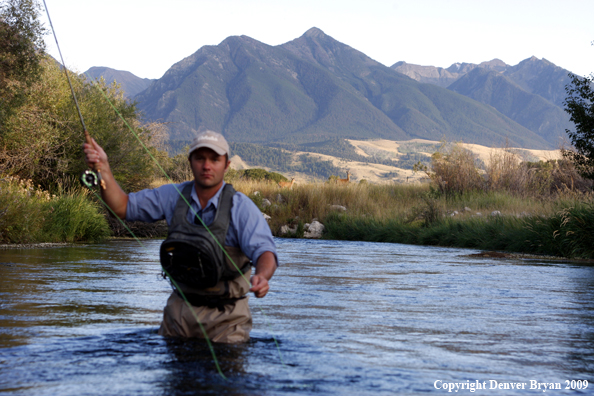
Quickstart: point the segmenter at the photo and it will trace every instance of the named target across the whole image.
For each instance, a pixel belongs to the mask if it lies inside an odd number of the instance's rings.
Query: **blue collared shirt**
[[[277,257],[276,249],[270,229],[262,214],[255,204],[243,193],[237,192],[233,197],[233,204],[231,210],[231,223],[225,239],[225,245],[240,248],[255,265],[260,255],[267,251],[272,252]],[[170,224],[181,192],[188,183],[195,183],[192,181],[179,184],[167,184],[155,189],[148,189],[129,194],[126,215],[126,220],[133,221],[153,222],[164,219]],[[191,209],[187,213],[187,221],[194,222],[194,213],[201,217],[204,223],[208,226],[214,221],[220,195],[225,184],[224,182],[222,188],[208,201],[205,208],[201,207],[197,194],[193,187],[191,194]]]

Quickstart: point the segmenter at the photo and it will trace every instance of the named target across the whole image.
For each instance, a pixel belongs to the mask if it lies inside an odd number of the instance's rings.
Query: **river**
[[[117,240],[102,244],[52,248],[0,250],[0,393],[19,395],[379,395],[428,393],[455,394],[542,394],[545,387],[558,386],[562,389],[547,389],[545,394],[594,394],[594,267],[572,263],[470,257],[474,250],[378,243],[276,239],[281,265],[271,283],[271,292],[263,299],[249,298],[255,322],[251,341],[243,345],[213,347],[225,379],[217,371],[211,352],[204,342],[161,338],[156,334],[170,286],[161,278],[157,255],[161,241]]]

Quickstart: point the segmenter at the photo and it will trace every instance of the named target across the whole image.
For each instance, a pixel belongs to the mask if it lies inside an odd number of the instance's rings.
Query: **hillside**
[[[232,145],[232,168],[237,169],[262,168],[281,173],[288,178],[294,177],[298,183],[327,180],[330,175],[335,175],[344,178],[347,170],[351,172],[351,181],[356,182],[364,180],[374,183],[407,183],[418,182],[425,178],[425,174],[418,172],[413,172],[412,165],[406,160],[411,155],[417,158],[416,162],[430,163],[430,156],[441,148],[443,142],[419,139],[405,141],[378,140],[347,140],[346,142],[359,157],[343,156],[336,156],[315,152],[289,152],[284,150],[267,148],[255,145],[248,145],[248,150],[244,149],[241,144]],[[551,160],[560,158],[560,150],[537,150],[518,148],[510,148],[520,160],[527,161]],[[491,156],[500,153],[503,149],[471,144],[461,145],[475,154],[483,163],[488,164]],[[308,157],[309,166],[319,161],[321,173],[314,174],[300,163],[303,157]],[[394,161],[390,165],[385,160]]]
[[[418,138],[437,140],[461,141],[492,146],[503,146],[506,140],[517,147],[552,148],[556,144],[510,119],[492,107],[434,85],[420,83],[376,62],[362,53],[335,40],[318,29],[312,28],[299,38],[279,46],[272,47],[245,36],[229,37],[217,46],[206,46],[171,67],[164,76],[135,97],[148,119],[169,122],[171,140],[179,141],[189,140],[198,128],[205,127],[223,132],[230,141],[266,144],[309,144],[337,138],[404,140]]]
[[[540,60],[534,56],[519,63],[518,65],[509,67],[504,71],[504,75],[508,77],[526,91],[540,96],[557,106],[563,108],[564,106],[563,102],[566,97],[565,87],[570,83],[569,71],[553,64],[544,58]]]

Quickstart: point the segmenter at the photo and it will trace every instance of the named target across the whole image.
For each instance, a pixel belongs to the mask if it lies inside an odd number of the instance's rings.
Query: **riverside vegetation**
[[[280,235],[282,226],[287,224],[297,231],[290,236],[303,237],[304,224],[316,219],[326,226],[324,238],[463,247],[579,258],[594,258],[594,198],[591,192],[592,182],[581,177],[570,162],[564,160],[532,163],[520,162],[510,149],[493,156],[484,170],[478,169],[473,154],[454,144],[451,150],[434,154],[430,166],[418,170],[427,173],[430,183],[418,184],[373,184],[362,182],[342,185],[331,182],[321,183],[295,184],[292,189],[281,189],[274,183],[229,177],[236,188],[250,197],[270,219],[269,223],[274,234]],[[346,212],[337,210],[337,205],[347,208]],[[271,201],[271,205],[264,204],[265,200]]]
[[[279,189],[277,182],[287,179],[280,174],[258,170],[230,171],[226,179],[251,198],[269,216],[272,232],[279,236],[282,225],[296,226],[295,237],[303,236],[303,225],[316,218],[326,226],[325,238],[459,246],[557,255],[567,257],[594,257],[593,231],[594,215],[590,183],[579,176],[569,161],[520,162],[511,150],[492,158],[488,165],[479,163],[470,153],[456,145],[448,145],[432,157],[429,165],[419,164],[417,171],[426,173],[431,183],[412,185],[350,183],[346,186],[329,183],[295,184],[292,189]],[[82,133],[59,67],[53,61],[43,58],[39,63],[42,77],[23,88],[27,99],[10,113],[4,113],[0,141],[0,242],[12,243],[99,241],[111,235],[127,235],[127,231],[112,218],[96,197],[78,187],[76,177],[84,167],[80,152]],[[171,157],[164,150],[165,133],[159,124],[142,124],[134,104],[125,101],[116,86],[99,80],[94,87],[82,77],[72,74],[72,79],[89,129],[108,152],[116,179],[127,192],[157,184],[159,171],[136,139],[117,117],[102,96],[102,90],[138,133],[139,137],[175,182],[192,179],[184,154]],[[166,227],[129,225],[137,236],[162,236]],[[332,204],[348,208],[344,213],[333,210]],[[494,210],[502,214],[496,217],[488,216]],[[274,204],[265,207],[264,198]],[[462,214],[451,217],[455,210]]]
[[[343,186],[332,182],[295,184],[292,189],[280,188],[276,181],[287,179],[280,175],[262,170],[230,171],[226,178],[238,190],[249,196],[263,212],[271,217],[269,224],[274,234],[280,236],[282,225],[288,225],[297,231],[289,237],[303,237],[305,223],[317,219],[327,227],[323,238],[463,247],[579,258],[594,258],[594,201],[591,191],[591,183],[581,178],[567,161],[553,161],[528,164],[513,160],[513,153],[509,152],[491,160],[491,164],[482,175],[469,152],[454,146],[453,152],[434,154],[431,167],[426,170],[432,182],[420,184],[374,184],[356,181]],[[81,188],[63,189],[61,194],[54,196],[29,182],[10,177],[2,179],[0,187],[0,239],[5,242],[19,243],[47,241],[94,241],[103,239],[116,232],[123,236],[125,232],[102,208],[95,197]],[[166,229],[153,226],[139,227],[132,228],[137,235],[162,236]],[[346,212],[336,210],[337,205],[347,208]],[[178,170],[178,176],[186,173]],[[112,223],[111,231],[107,219]]]

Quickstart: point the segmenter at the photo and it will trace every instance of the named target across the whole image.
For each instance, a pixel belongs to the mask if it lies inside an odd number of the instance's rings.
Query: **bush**
[[[454,145],[450,151],[445,153],[437,152],[433,154],[431,164],[432,172],[429,176],[438,187],[441,192],[446,194],[461,193],[465,191],[478,190],[484,189],[485,185],[484,179],[480,174],[476,166],[476,158],[474,154],[458,145]]]
[[[193,180],[194,178],[189,162],[187,153],[189,149],[185,148],[183,152],[174,156],[175,157],[168,158],[164,161],[163,168],[171,180],[175,183],[181,183],[186,181]]]
[[[109,227],[105,218],[102,214],[99,205],[91,200],[86,192],[80,187],[75,191],[58,195],[52,195],[46,190],[34,186],[31,180],[25,180],[14,177],[6,177],[0,180],[0,241],[7,243],[71,242],[86,241],[90,242],[103,240],[110,235]]]
[[[47,242],[96,242],[101,241],[110,236],[110,231],[108,223],[105,217],[100,211],[98,205],[92,202],[88,197],[88,193],[83,193],[82,188],[80,193],[66,193],[50,201],[44,203],[41,208],[47,215],[43,227],[43,240]]]
[[[265,169],[253,168],[255,169],[235,170],[230,169],[228,172],[225,179],[230,181],[235,180],[242,179],[252,181],[264,181],[274,183],[278,183],[282,181],[287,181],[288,179],[284,176],[278,173],[264,170]]]

